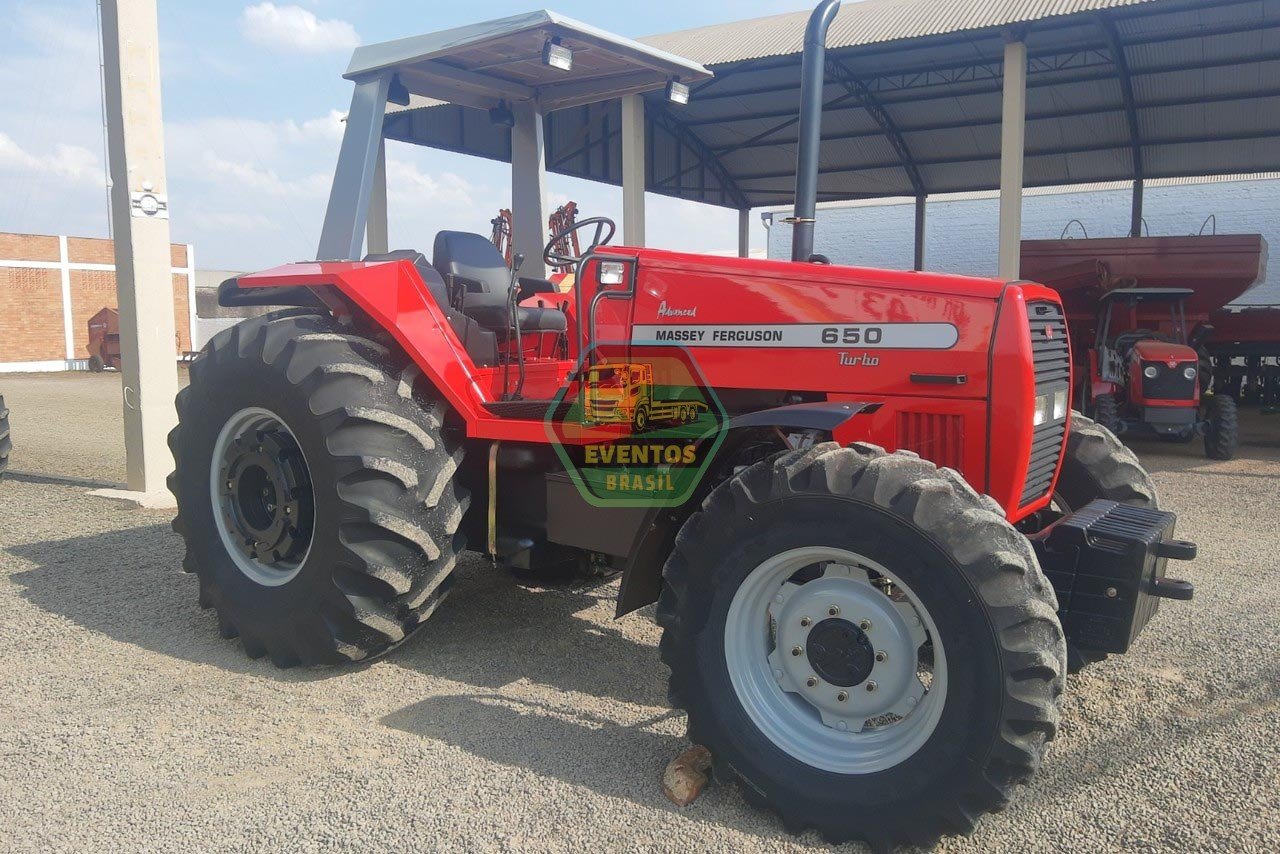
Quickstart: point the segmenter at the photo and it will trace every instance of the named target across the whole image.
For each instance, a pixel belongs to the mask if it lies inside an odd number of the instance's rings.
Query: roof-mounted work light
[[[571,71],[573,64],[573,53],[571,49],[561,44],[559,38],[555,37],[547,40],[544,44],[542,55],[543,63],[547,66],[565,71]]]
[[[688,105],[690,98],[690,86],[673,79],[667,83],[665,93],[667,99],[671,102],[682,105]]]

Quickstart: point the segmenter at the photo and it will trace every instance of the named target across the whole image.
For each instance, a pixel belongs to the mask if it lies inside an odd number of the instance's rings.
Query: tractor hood
[[[1133,352],[1139,359],[1145,362],[1163,362],[1173,365],[1186,362],[1197,363],[1198,357],[1196,351],[1189,346],[1153,340],[1143,340],[1134,345]]]

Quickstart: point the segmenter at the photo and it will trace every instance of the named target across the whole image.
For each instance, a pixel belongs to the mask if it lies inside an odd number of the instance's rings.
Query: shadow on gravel
[[[413,639],[388,657],[389,662],[431,675],[494,690],[522,678],[562,690],[650,706],[666,707],[666,669],[660,662],[655,645],[641,643],[623,634],[612,620],[617,585],[609,583],[578,589],[555,588],[533,589],[517,585],[506,572],[476,560],[461,569],[452,594]],[[591,608],[597,608],[597,622],[578,615]],[[647,619],[634,614],[627,621]]]
[[[112,639],[169,656],[238,673],[273,674],[286,681],[313,681],[342,673],[326,669],[278,671],[267,662],[248,660],[238,642],[220,638],[214,616],[198,607],[196,580],[181,572],[182,543],[166,523],[97,534],[7,547],[3,551],[37,566],[10,576],[23,597],[38,607]]]
[[[622,725],[584,711],[557,708],[498,695],[435,696],[385,716],[380,722],[391,728],[457,747],[467,752],[505,766],[524,768],[542,777],[553,778],[609,796],[624,798],[652,808],[667,804],[658,780],[666,764],[688,745],[684,739],[645,728],[675,712],[632,725]]]
[[[573,615],[602,603],[611,614],[615,588],[611,583],[585,589],[531,589],[516,585],[509,575],[473,558],[460,565],[453,593],[415,637],[383,660],[430,675],[493,689],[523,678],[560,689],[653,706],[666,706],[665,672],[653,647],[629,639],[610,624],[603,626]],[[99,534],[6,547],[7,553],[37,566],[10,576],[28,602],[112,639],[162,654],[239,673],[252,673],[290,682],[316,681],[341,676],[368,665],[280,670],[265,660],[248,660],[239,641],[220,638],[213,614],[198,607],[196,580],[179,570],[182,544],[166,523]]]

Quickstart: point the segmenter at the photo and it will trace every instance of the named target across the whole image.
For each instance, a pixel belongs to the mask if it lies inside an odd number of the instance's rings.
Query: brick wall
[[[40,363],[40,367],[60,369],[66,366],[67,357],[60,242],[57,236],[0,233],[0,367]],[[117,308],[117,299],[112,240],[70,237],[66,240],[69,287],[70,325],[74,361],[87,359],[88,319],[105,307]],[[177,334],[175,353],[192,350],[188,272],[188,246],[175,244],[171,248],[174,317]]]

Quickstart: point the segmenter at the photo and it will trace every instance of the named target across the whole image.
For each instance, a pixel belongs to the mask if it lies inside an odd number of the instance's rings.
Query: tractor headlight
[[[1033,418],[1033,426],[1037,427],[1042,425],[1049,421],[1052,413],[1052,399],[1053,395],[1050,393],[1044,393],[1036,396],[1035,400]]]
[[[1189,366],[1184,369],[1183,374],[1187,380],[1194,380],[1196,377],[1198,372],[1196,366]]]
[[[1052,415],[1054,422],[1060,420],[1066,417],[1067,411],[1067,390],[1064,388],[1055,391],[1053,395],[1052,411]]]
[[[1155,379],[1158,373],[1158,369],[1154,366],[1147,366],[1143,372],[1144,376],[1149,379]]]

